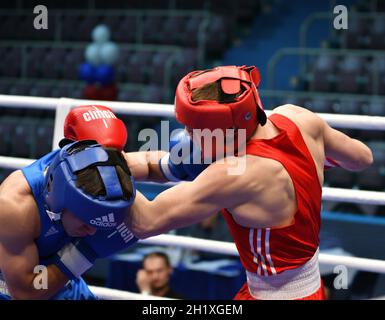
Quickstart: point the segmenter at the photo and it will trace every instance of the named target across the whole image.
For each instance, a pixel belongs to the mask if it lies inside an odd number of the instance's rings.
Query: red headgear
[[[206,129],[214,130],[219,128],[224,130],[228,128],[241,129],[246,129],[246,139],[250,138],[254,132],[258,124],[264,125],[266,122],[266,116],[257,90],[260,80],[260,74],[255,66],[246,67],[228,66],[224,66],[202,71],[195,71],[188,74],[180,81],[176,89],[175,106],[176,120],[192,129]],[[192,101],[192,91],[214,81],[219,81],[223,92],[227,94],[238,94],[244,87],[244,92],[232,102],[221,103],[217,101],[209,100]]]
[[[100,144],[107,147],[112,147],[122,151],[127,141],[127,130],[123,121],[117,118],[109,107],[98,105],[87,105],[75,107],[71,110],[66,117],[64,125],[64,137],[67,138],[58,144],[62,148],[68,141],[91,140],[95,140]]]

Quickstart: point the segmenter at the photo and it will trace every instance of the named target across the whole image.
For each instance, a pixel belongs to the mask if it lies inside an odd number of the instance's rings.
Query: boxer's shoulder
[[[30,187],[24,175],[21,170],[16,170],[9,175],[2,183],[0,187],[0,196],[4,196],[11,199],[22,199],[25,197],[32,196],[32,192]]]
[[[315,113],[305,108],[291,104],[287,104],[277,107],[272,110],[272,114],[280,114],[288,118],[296,124],[302,132],[305,132],[315,138],[319,136],[324,124],[324,120]]]
[[[272,114],[276,113],[293,117],[309,117],[311,118],[316,116],[316,114],[310,110],[303,107],[291,104],[285,104],[275,108],[272,110]]]
[[[23,174],[19,169],[10,174],[1,185],[0,190],[0,229],[9,232],[21,232],[27,235],[30,233],[35,235],[38,224],[37,206],[28,184]]]
[[[5,241],[8,239],[14,241],[20,239],[28,239],[32,241],[36,236],[36,231],[37,227],[36,225],[37,219],[36,215],[32,214],[29,210],[26,210],[26,202],[20,203],[8,198],[0,197],[0,204],[1,208],[0,217],[0,241]]]

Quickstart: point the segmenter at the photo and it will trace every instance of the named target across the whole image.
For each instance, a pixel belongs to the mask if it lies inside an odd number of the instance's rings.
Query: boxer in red
[[[271,116],[267,118],[262,106],[257,88],[260,80],[256,67],[237,67],[231,66],[191,73],[182,79],[177,87],[175,103],[177,120],[186,126],[188,134],[179,136],[175,146],[189,145],[193,141],[202,147],[202,157],[213,156],[218,160],[211,164],[191,163],[193,151],[185,162],[174,164],[170,153],[156,152],[126,153],[126,160],[136,180],[194,180],[181,183],[159,194],[154,200],[150,201],[138,192],[126,222],[135,236],[145,238],[201,221],[221,209],[234,240],[247,275],[247,281],[234,299],[324,299],[319,269],[318,256],[322,186],[325,166],[339,166],[347,170],[358,171],[365,169],[372,163],[372,153],[366,145],[332,128],[317,115],[303,108],[291,105],[285,105],[274,109]],[[226,150],[213,151],[211,147],[206,149],[201,136],[193,134],[196,129],[222,130],[226,139],[223,144],[227,149],[235,149],[236,155],[226,155]],[[232,169],[242,162],[246,165],[240,175],[232,173]],[[231,139],[226,136],[226,129],[235,129],[237,135]],[[241,154],[239,146],[246,154]]]
[[[303,108],[292,105],[284,105],[272,110],[271,116],[267,118],[262,106],[257,89],[260,80],[258,70],[254,67],[241,67],[229,66],[191,73],[184,77],[177,86],[175,102],[176,119],[185,125],[194,142],[204,147],[201,136],[193,134],[195,129],[204,129],[225,131],[229,129],[244,130],[245,155],[228,156],[205,167],[201,164],[172,164],[169,155],[163,155],[158,169],[152,164],[148,164],[148,170],[142,169],[140,178],[144,180],[146,172],[150,177],[179,178],[186,180],[196,177],[193,181],[181,183],[159,194],[154,200],[150,201],[138,193],[137,200],[131,208],[128,223],[132,232],[139,238],[145,238],[201,221],[221,209],[237,247],[241,261],[246,271],[247,281],[234,299],[325,299],[318,264],[321,199],[326,160],[347,170],[360,171],[372,164],[372,152],[366,145],[332,128],[317,115]],[[126,158],[134,176],[138,154],[127,154]],[[232,166],[242,161],[246,164],[242,174],[231,174]],[[211,147],[202,151],[202,157],[212,153]],[[224,146],[228,148],[231,143],[225,134]],[[237,133],[232,141],[240,140]],[[242,146],[243,142],[238,141],[238,146]]]

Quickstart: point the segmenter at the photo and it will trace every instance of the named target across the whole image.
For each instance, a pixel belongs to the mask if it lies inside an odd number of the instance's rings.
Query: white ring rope
[[[346,189],[340,188],[322,187],[322,200],[341,202],[355,203],[359,204],[378,205],[385,205],[385,192],[374,191],[360,190]]]
[[[108,300],[173,300],[175,299],[154,296],[150,295],[146,295],[142,294],[119,290],[108,288],[93,286],[89,286],[90,289],[94,295],[101,299]]]
[[[385,192],[358,190],[347,189],[337,188],[323,187],[322,199],[326,201],[344,202],[353,203],[363,204],[378,205],[385,205]],[[0,167],[11,169],[20,169],[30,164],[35,160],[31,159],[21,158],[8,157],[0,156]],[[159,183],[147,183],[156,185]]]
[[[189,237],[164,234],[139,241],[141,243],[151,245],[172,246],[203,251],[229,255],[238,256],[238,252],[234,243],[194,238]],[[321,252],[319,256],[319,263],[325,265],[342,265],[348,268],[371,272],[384,273],[385,275],[385,261],[374,259],[361,258],[344,256],[340,256],[329,254],[325,254]],[[168,300],[167,298],[163,298],[118,290],[106,288],[90,286],[91,291],[97,296],[102,299],[113,300]],[[375,299],[383,299],[383,297],[379,297]]]
[[[166,234],[164,234],[139,241],[142,243],[154,245],[171,246],[181,247],[184,248],[229,255],[238,256],[238,252],[234,243],[228,242],[210,240],[193,238],[184,236],[178,236]],[[340,256],[329,254],[320,253],[319,258],[320,264],[329,265],[343,265],[349,268],[372,272],[385,273],[385,261],[376,259],[358,258],[356,257]]]
[[[4,95],[0,95],[0,106],[19,108],[31,108],[56,110],[57,106],[61,103],[60,101],[64,99],[74,107],[75,106],[89,104],[95,104],[104,105],[110,107],[116,112],[126,114],[145,116],[157,116],[174,117],[174,109],[173,105],[167,104],[142,103],[138,102],[127,102],[87,100],[63,98],[53,98],[24,96]],[[376,130],[385,130],[385,117],[371,116],[319,113],[318,115],[328,122],[331,126],[341,128]],[[268,115],[272,112],[269,111],[265,111]]]
[[[149,238],[145,240],[141,240],[141,243],[152,245],[173,246],[184,248],[229,255],[238,256],[238,252],[234,243],[211,240],[199,239],[188,237],[163,234],[158,236]],[[371,272],[385,273],[385,261],[380,260],[342,256],[327,254],[321,252],[319,256],[319,263],[326,265],[342,265],[348,268]],[[98,297],[101,299],[112,300],[174,300],[172,299],[164,298],[108,288],[89,286],[90,290]],[[382,300],[385,297],[378,297],[374,299]]]
[[[152,237],[141,241],[141,243],[151,245],[172,246],[203,251],[208,252],[212,252],[229,255],[238,256],[238,252],[234,243],[210,240],[192,238],[192,237],[179,236],[164,234],[158,236]],[[348,268],[371,272],[384,273],[385,275],[385,261],[373,259],[361,258],[344,256],[340,256],[329,254],[325,254],[321,252],[319,256],[319,263],[325,265],[342,265]],[[157,297],[156,296],[146,295],[113,289],[93,286],[89,286],[90,290],[99,298],[109,300],[173,300],[173,299]],[[378,297],[374,299],[382,300],[385,297]]]
[[[159,297],[134,293],[127,291],[118,290],[114,289],[107,288],[94,286],[89,286],[90,289],[93,293],[96,296],[100,299],[105,300],[175,300],[175,299]],[[379,297],[372,298],[369,300],[385,300],[385,296],[381,296]]]
[[[26,166],[27,166],[35,161],[35,159],[19,158],[14,157],[0,156],[0,168],[13,169],[20,169]]]

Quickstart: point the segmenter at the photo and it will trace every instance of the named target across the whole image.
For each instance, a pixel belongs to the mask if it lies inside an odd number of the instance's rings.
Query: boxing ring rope
[[[115,102],[61,98],[50,98],[23,96],[16,96],[0,95],[0,106],[20,108],[27,108],[56,110],[55,127],[53,146],[56,146],[62,132],[65,116],[71,108],[78,105],[93,104],[105,105],[111,108],[114,112],[119,113],[144,116],[155,116],[174,117],[174,110],[172,105],[129,102]],[[165,234],[140,241],[145,244],[181,247],[185,248],[231,255],[239,255],[234,243],[200,239]],[[372,191],[333,188],[323,187],[323,200],[339,201],[377,205],[385,205],[385,193]],[[332,114],[317,114],[334,127],[341,128],[377,130],[385,130],[385,117]],[[385,261],[374,259],[340,256],[320,253],[319,259],[320,264],[331,265],[343,265],[349,268],[372,272],[385,273]],[[102,298],[109,299],[155,299],[156,297],[142,295],[123,291],[97,287],[91,287],[95,294]],[[16,169],[26,166],[35,160],[32,159],[0,156],[0,167],[12,169]],[[268,116],[271,111],[267,111]]]
[[[166,234],[163,234],[140,241],[139,243],[143,244],[163,246],[170,246],[215,253],[220,254],[236,256],[239,256],[238,252],[234,243],[220,241],[201,239],[183,236],[178,236]],[[321,253],[319,255],[319,263],[325,265],[342,265],[347,268],[370,272],[385,273],[385,261],[376,259],[361,258],[345,256],[340,256],[329,254]],[[123,300],[127,299],[134,300],[147,300],[162,299],[162,298],[123,291],[107,288],[90,286],[91,291],[100,298],[104,299]],[[383,299],[381,297],[375,299]]]
[[[93,286],[89,286],[90,289],[98,298],[106,300],[174,300],[174,299],[159,297],[150,295],[146,295],[142,294],[119,290],[108,288]]]
[[[0,168],[13,169],[20,169],[32,163],[35,159],[20,158],[4,156],[0,156]]]
[[[19,108],[29,108],[38,109],[57,110],[58,105],[63,105],[63,100],[68,105],[74,106],[90,104],[103,105],[110,107],[114,112],[142,116],[155,116],[174,117],[174,107],[170,104],[164,104],[133,102],[102,101],[92,100],[71,99],[67,98],[52,98],[40,97],[22,96],[0,95],[0,106]],[[385,117],[374,116],[354,115],[319,113],[318,115],[326,121],[332,126],[338,128],[358,129],[371,130],[385,130]],[[270,110],[266,110],[267,115],[271,114]]]
[[[166,234],[164,234],[142,240],[138,243],[145,244],[163,246],[170,246],[202,251],[208,252],[212,252],[226,255],[239,256],[238,252],[234,243],[220,241],[201,239],[183,236],[178,236]],[[326,254],[321,252],[319,255],[319,263],[325,265],[342,265],[348,268],[353,269],[370,272],[385,273],[385,261],[376,259],[372,259],[333,255],[331,254]],[[90,286],[91,291],[97,296],[102,299],[123,300],[129,299],[132,300],[143,300],[166,299],[157,297],[107,288]],[[378,297],[375,299],[383,299],[383,297]]]
[[[201,239],[183,236],[179,236],[167,234],[163,234],[140,241],[142,243],[153,245],[172,246],[208,252],[235,256],[239,255],[234,243],[229,242]],[[329,265],[343,265],[348,268],[371,272],[385,273],[385,261],[381,260],[343,256],[339,256],[330,254],[321,253],[319,255],[319,260],[320,264]]]

